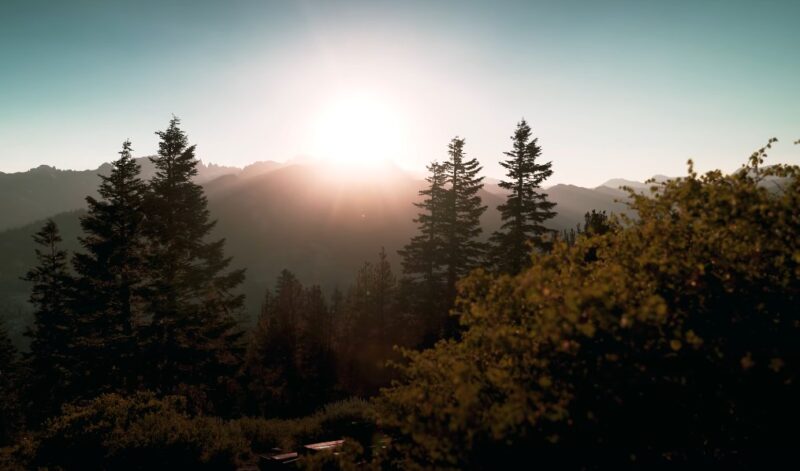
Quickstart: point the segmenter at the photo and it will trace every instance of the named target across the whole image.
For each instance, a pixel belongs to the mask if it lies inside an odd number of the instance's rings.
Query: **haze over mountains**
[[[98,175],[107,175],[111,164],[106,163],[93,170],[61,170],[48,165],[41,165],[24,172],[0,173],[0,231],[17,228],[58,214],[84,208],[86,195],[95,196],[99,180]],[[260,161],[242,168],[199,163],[195,181],[205,186],[208,192],[243,184],[247,179],[287,166],[311,167],[316,163],[312,160],[298,159],[283,163],[268,161]],[[599,206],[593,206],[590,201],[596,193],[604,193],[615,197],[624,197],[624,192],[619,191],[619,187],[647,188],[645,183],[622,179],[613,179],[596,188],[591,189],[568,185],[556,185],[547,189],[579,204],[590,204],[591,208],[611,210],[621,208],[614,205],[613,199],[596,196]],[[487,177],[484,181],[484,189],[491,194],[502,195],[504,190],[498,186],[499,180]],[[136,159],[142,168],[142,179],[149,179],[153,173],[153,165],[146,156]],[[415,180],[411,175],[395,168],[391,174],[383,172],[380,178]],[[568,221],[563,219],[554,223],[555,228],[574,227]],[[584,198],[570,196],[570,192],[583,193]],[[660,182],[668,177],[657,175],[655,179]],[[551,199],[560,197],[552,194]],[[565,200],[563,206],[570,206]]]
[[[41,165],[25,172],[6,173],[0,172],[0,231],[17,227],[52,216],[61,212],[76,210],[85,207],[85,196],[90,195],[95,196],[99,181],[98,174],[107,175],[112,167],[108,162],[96,169],[79,171],[71,170],[60,170],[48,165]],[[244,169],[207,164],[200,162],[198,166],[197,182],[202,184],[224,175],[258,171],[277,164],[273,162],[260,162]],[[154,166],[147,157],[137,159],[142,168],[142,177],[148,179],[154,174]]]
[[[265,292],[282,268],[291,269],[304,283],[321,285],[324,289],[345,288],[363,262],[373,260],[381,247],[385,247],[396,273],[400,271],[397,252],[417,230],[413,221],[419,210],[413,205],[426,182],[390,165],[382,168],[365,178],[353,179],[312,162],[258,162],[243,169],[200,164],[196,181],[204,186],[212,215],[218,222],[214,236],[227,238],[226,252],[234,258],[234,266],[248,268],[245,286],[248,315],[254,316]],[[41,166],[26,172],[0,175],[0,311],[11,311],[11,330],[21,330],[26,319],[28,284],[18,279],[35,263],[31,235],[40,228],[43,218],[52,217],[60,225],[66,250],[78,251],[79,219],[85,205],[85,195],[95,195],[99,179],[96,175],[108,172],[107,164],[94,171],[67,171]],[[550,200],[556,203],[557,216],[550,221],[550,227],[560,230],[573,228],[583,221],[583,214],[593,209],[616,213],[626,212],[625,193],[609,185],[592,189],[560,184],[547,189]],[[496,208],[505,198],[495,181],[489,180],[480,195],[488,208],[481,220],[485,237],[499,226],[500,218]],[[139,160],[145,180],[154,173],[150,161],[144,158]],[[641,182],[614,180],[606,184],[645,187]]]

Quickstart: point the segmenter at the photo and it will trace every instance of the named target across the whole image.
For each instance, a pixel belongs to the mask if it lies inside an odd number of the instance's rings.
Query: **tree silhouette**
[[[456,282],[481,264],[485,253],[486,245],[477,239],[482,231],[479,218],[486,210],[478,193],[483,188],[482,179],[478,174],[482,168],[476,158],[466,159],[464,151],[465,139],[456,137],[452,139],[448,147],[448,159],[441,165],[448,188],[445,192],[443,218],[444,224],[443,245],[446,280],[445,293],[448,310],[451,306],[456,295]],[[444,320],[444,335],[449,336],[455,333],[456,327],[455,319],[447,316]]]
[[[305,288],[290,271],[284,269],[279,276],[273,291],[267,291],[259,320],[247,352],[245,367],[250,410],[263,415],[289,416],[313,411],[331,398],[336,382],[336,367],[330,340],[331,333],[327,331],[329,312],[320,288],[316,286]]]
[[[135,331],[143,318],[141,311],[143,303],[142,290],[144,279],[144,254],[147,246],[143,237],[144,203],[146,185],[139,177],[140,167],[131,156],[131,142],[125,141],[119,159],[113,162],[110,176],[103,176],[98,192],[101,199],[87,197],[88,213],[80,219],[84,235],[79,239],[85,251],[75,254],[73,264],[77,274],[75,311],[80,318],[80,331],[76,340],[87,368],[82,383],[85,391],[94,395],[107,390],[125,390],[137,387],[138,344]]]
[[[179,118],[172,118],[167,129],[156,133],[160,138],[158,156],[151,158],[157,172],[150,182],[146,200],[148,253],[147,258],[148,281],[147,292],[148,310],[153,316],[145,334],[153,372],[148,379],[151,387],[163,392],[173,391],[182,383],[202,396],[215,391],[231,373],[238,361],[240,332],[237,328],[235,315],[242,305],[243,296],[232,293],[244,279],[244,270],[227,271],[231,260],[224,256],[224,239],[211,242],[205,241],[216,222],[211,221],[203,189],[191,180],[197,174],[194,144],[190,146],[185,132],[179,128]]]
[[[57,225],[50,219],[35,236],[37,265],[28,272],[24,278],[33,284],[29,300],[34,309],[33,327],[25,334],[31,338],[30,349],[26,356],[26,362],[31,372],[25,397],[31,403],[30,415],[34,422],[40,421],[59,409],[62,403],[75,397],[80,391],[81,385],[75,381],[79,365],[75,349],[74,340],[78,331],[74,315],[70,309],[74,281],[68,271],[67,253],[60,249],[61,238]]]
[[[398,251],[402,258],[403,279],[401,283],[403,292],[402,299],[404,304],[413,314],[419,323],[424,334],[429,337],[424,343],[431,344],[440,334],[442,319],[446,314],[448,307],[446,299],[442,294],[446,288],[445,267],[445,206],[447,199],[446,178],[443,165],[433,161],[428,167],[430,173],[426,180],[429,185],[418,193],[424,197],[423,201],[414,204],[423,211],[414,220],[418,226],[418,232],[403,249]]]
[[[512,138],[513,150],[504,153],[509,159],[499,163],[507,170],[508,180],[502,180],[498,185],[509,192],[505,203],[498,206],[503,222],[501,228],[492,235],[491,240],[492,245],[491,258],[492,263],[499,271],[514,274],[530,264],[530,253],[532,249],[548,249],[553,232],[545,227],[544,223],[555,215],[552,210],[555,206],[540,189],[542,182],[552,175],[551,163],[538,163],[537,159],[541,156],[541,148],[538,144],[538,138],[531,139],[532,130],[524,119],[519,123]]]

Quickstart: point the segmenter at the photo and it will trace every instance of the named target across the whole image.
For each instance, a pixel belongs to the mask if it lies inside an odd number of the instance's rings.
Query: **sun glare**
[[[390,103],[386,98],[375,94],[362,92],[343,94],[331,101],[320,113],[313,129],[313,154],[338,169],[350,172],[362,172],[372,170],[399,157],[397,153],[403,139],[403,127],[399,112]]]

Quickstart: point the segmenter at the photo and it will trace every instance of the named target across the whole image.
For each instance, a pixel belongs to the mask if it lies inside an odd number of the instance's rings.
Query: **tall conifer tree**
[[[346,299],[343,319],[339,320],[341,341],[337,357],[340,367],[340,375],[343,385],[350,393],[362,396],[374,394],[381,387],[389,384],[389,372],[385,365],[386,361],[394,356],[393,347],[402,338],[398,330],[408,327],[400,324],[397,298],[398,294],[398,286],[386,253],[382,247],[376,263],[365,262],[357,273],[355,281],[348,291]]]
[[[554,216],[555,203],[549,202],[546,194],[540,190],[542,182],[552,175],[551,162],[541,163],[537,162],[542,152],[537,138],[531,139],[532,133],[528,123],[523,119],[518,124],[512,139],[513,147],[511,151],[505,153],[508,159],[500,163],[507,171],[508,180],[502,180],[499,185],[508,192],[506,202],[498,206],[503,223],[500,229],[491,236],[491,263],[501,272],[516,274],[530,263],[530,252],[532,248],[545,249],[549,248],[552,231],[544,226],[545,222]]]
[[[296,405],[296,396],[300,383],[296,360],[298,337],[298,327],[304,303],[304,287],[290,271],[284,269],[279,276],[273,291],[267,291],[257,326],[247,351],[245,364],[250,402],[248,409],[263,415],[290,415]]]
[[[216,221],[211,221],[204,190],[191,180],[197,173],[194,145],[189,145],[186,133],[180,129],[178,118],[173,117],[167,129],[156,133],[160,138],[158,156],[151,158],[156,171],[150,183],[147,201],[147,236],[150,247],[147,266],[149,274],[148,299],[152,319],[147,335],[154,375],[150,378],[152,387],[162,391],[174,390],[176,384],[184,383],[190,387],[209,388],[230,374],[238,359],[238,342],[242,333],[237,329],[235,314],[243,304],[243,296],[232,294],[244,279],[244,270],[227,271],[231,260],[224,256],[224,239],[211,242],[206,241]]]
[[[362,395],[366,394],[363,379],[364,363],[373,359],[366,353],[371,343],[370,333],[370,317],[373,295],[373,276],[374,272],[372,263],[366,261],[358,270],[354,282],[347,291],[343,313],[339,321],[340,339],[340,347],[337,352],[339,360],[339,376],[344,387],[353,394]]]
[[[17,350],[11,342],[4,321],[0,318],[0,447],[10,444],[21,425],[22,413],[20,391],[22,372]]]
[[[305,289],[303,295],[303,305],[299,327],[297,349],[295,356],[300,384],[297,393],[298,412],[307,413],[321,406],[332,398],[332,393],[337,380],[335,359],[330,342],[330,331],[331,325],[329,321],[330,312],[320,287],[315,285]]]
[[[78,301],[75,307],[81,326],[79,342],[89,375],[83,379],[84,389],[95,394],[105,390],[124,390],[136,387],[137,342],[135,329],[140,321],[145,245],[142,233],[144,212],[143,207],[146,185],[139,177],[140,167],[132,157],[130,140],[123,143],[119,159],[113,162],[110,176],[101,176],[102,180],[98,191],[100,198],[87,197],[88,213],[80,219],[84,235],[80,240],[85,252],[74,255],[73,265],[78,276],[76,284]]]
[[[54,221],[48,220],[40,231],[32,237],[37,245],[36,251],[37,265],[27,273],[24,279],[33,284],[31,294],[29,299],[34,308],[33,328],[26,333],[31,338],[30,349],[26,357],[27,365],[32,372],[26,397],[33,407],[29,410],[35,423],[58,411],[61,404],[75,397],[80,386],[76,381],[77,371],[79,367],[75,353],[74,339],[76,335],[75,317],[70,310],[72,289],[74,282],[68,270],[67,253],[59,247],[62,240],[57,226]]]
[[[457,281],[479,265],[485,254],[485,244],[477,239],[482,232],[480,218],[487,208],[482,203],[479,193],[483,186],[482,179],[478,174],[482,168],[476,158],[466,159],[464,151],[465,139],[456,137],[448,145],[448,160],[444,162],[443,167],[447,189],[444,207],[444,250],[446,270],[446,293],[449,306],[451,306],[455,296],[455,286]]]
[[[427,197],[418,206],[425,210],[415,221],[419,226],[419,232],[404,249],[399,252],[403,259],[403,271],[407,278],[403,282],[403,297],[412,296],[412,301],[404,300],[404,304],[423,314],[423,344],[430,344],[442,336],[452,335],[455,330],[454,321],[450,320],[448,314],[456,295],[456,281],[478,266],[485,254],[485,244],[477,239],[481,233],[480,218],[487,208],[482,203],[479,193],[483,178],[477,175],[482,169],[477,159],[466,159],[464,151],[465,139],[456,137],[448,144],[448,158],[443,164],[433,163],[429,168],[431,174],[427,180],[430,186],[419,193]]]
[[[342,331],[341,325],[344,318],[345,302],[344,295],[337,285],[331,294],[329,306],[327,335],[326,344],[336,352],[339,348],[340,343],[348,341],[340,335]]]
[[[398,251],[402,258],[402,300],[404,305],[417,319],[424,337],[430,337],[422,343],[430,344],[434,340],[432,336],[438,336],[438,325],[447,309],[447,302],[443,294],[446,285],[445,270],[445,205],[447,200],[446,177],[443,165],[435,161],[428,166],[429,175],[426,179],[428,186],[419,193],[424,199],[414,205],[422,210],[414,221],[418,226],[418,232],[403,249]]]
[[[376,265],[374,266],[373,295],[376,336],[381,343],[388,344],[392,343],[391,329],[395,327],[397,286],[397,281],[392,271],[390,263],[384,247],[381,247]]]

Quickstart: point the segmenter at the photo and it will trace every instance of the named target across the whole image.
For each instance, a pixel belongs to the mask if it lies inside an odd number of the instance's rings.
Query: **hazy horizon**
[[[691,157],[699,170],[738,168],[750,153],[774,136],[783,141],[770,156],[770,162],[800,163],[789,142],[798,138],[800,90],[796,85],[800,64],[792,58],[800,43],[796,24],[800,3],[787,1],[754,5],[747,2],[569,2],[372,2],[350,1],[237,2],[228,6],[211,2],[139,2],[132,4],[87,1],[75,3],[9,1],[0,9],[0,172],[18,172],[44,164],[66,169],[90,169],[114,159],[123,139],[131,138],[136,155],[155,154],[157,135],[173,113],[180,117],[203,162],[239,167],[262,160],[286,161],[300,154],[333,159],[386,159],[420,174],[428,161],[444,158],[448,141],[457,134],[466,138],[466,154],[480,159],[487,177],[502,178],[501,160],[517,120],[526,117],[555,171],[548,184],[568,183],[592,188],[611,178],[642,180],[655,174],[682,175]]]
[[[240,171],[255,165],[269,163],[275,163],[281,165],[333,165],[309,156],[297,156],[283,161],[277,160],[263,160],[255,161],[241,165],[226,165],[199,159],[199,163],[209,168],[215,167],[236,169]],[[5,172],[0,169],[0,174],[12,174],[29,172],[43,166],[53,168],[57,171],[71,171],[80,172],[97,170],[104,165],[111,165],[112,161],[100,163],[97,167],[89,168],[60,168],[46,163],[42,163],[27,169],[11,172]],[[626,180],[638,182],[642,182],[653,177],[679,177],[683,175],[665,175],[660,172],[640,179],[620,177],[613,177],[584,188],[593,188],[601,186],[612,180]],[[427,176],[423,170],[405,168],[392,162],[387,162],[410,177],[422,180]],[[569,182],[545,182],[541,187],[545,189],[561,184],[585,187]],[[489,183],[499,181],[507,177],[502,176],[484,175],[484,182]],[[148,155],[135,155],[134,159],[146,159],[157,155],[153,153]],[[341,176],[347,181],[348,175]]]

